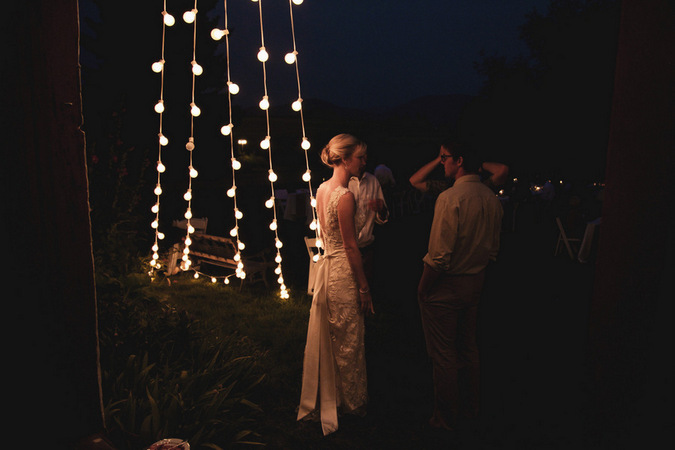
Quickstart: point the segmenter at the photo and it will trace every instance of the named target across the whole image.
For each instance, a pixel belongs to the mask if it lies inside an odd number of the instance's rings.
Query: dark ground
[[[520,211],[515,231],[504,231],[499,261],[489,267],[482,303],[479,329],[482,363],[482,412],[479,421],[461,424],[454,434],[432,431],[427,424],[432,404],[431,370],[426,355],[416,299],[416,288],[421,272],[421,259],[425,252],[432,211],[396,218],[377,230],[377,271],[374,292],[376,315],[368,319],[366,343],[370,399],[368,415],[365,419],[343,418],[336,433],[323,438],[319,423],[296,423],[294,410],[283,405],[265,407],[272,417],[264,432],[270,448],[314,449],[360,448],[561,449],[594,448],[587,431],[584,359],[588,312],[595,265],[572,262],[566,254],[553,256],[557,235],[552,221],[536,218],[527,204]]]

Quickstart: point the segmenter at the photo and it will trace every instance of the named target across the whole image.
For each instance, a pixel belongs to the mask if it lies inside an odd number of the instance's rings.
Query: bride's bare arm
[[[338,203],[338,219],[343,243],[349,264],[356,278],[356,281],[359,288],[359,293],[362,310],[365,312],[374,312],[373,306],[367,279],[364,270],[360,251],[358,247],[354,220],[356,208],[353,194],[350,191],[341,197]]]

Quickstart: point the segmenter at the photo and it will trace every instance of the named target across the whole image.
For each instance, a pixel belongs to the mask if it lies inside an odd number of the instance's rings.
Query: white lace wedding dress
[[[367,401],[367,383],[364,340],[365,327],[363,314],[360,309],[360,302],[358,288],[344,249],[337,214],[337,206],[341,197],[348,192],[347,188],[339,186],[328,195],[322,222],[320,213],[320,237],[323,241],[324,253],[319,263],[310,315],[304,360],[301,398],[297,420],[319,414],[324,435],[336,431],[338,411],[349,413],[364,414]],[[355,223],[357,236],[365,222],[365,210],[356,208]],[[317,192],[328,187],[322,184]]]

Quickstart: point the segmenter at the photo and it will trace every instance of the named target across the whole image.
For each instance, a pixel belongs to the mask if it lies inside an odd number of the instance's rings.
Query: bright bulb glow
[[[238,249],[240,250],[244,250],[245,248],[245,244],[243,242],[239,241],[238,244]]]
[[[164,233],[160,232],[157,233],[157,237],[159,240],[163,240],[165,237]]]
[[[279,240],[277,239],[275,243],[276,248],[280,249],[281,248],[283,247],[283,243]]]
[[[269,226],[270,230],[274,231],[277,230],[277,223],[276,219],[272,221]]]
[[[269,149],[270,145],[270,141],[269,138],[266,138],[260,142],[260,147],[265,150]]]
[[[230,282],[229,278],[225,278],[224,280],[224,284],[229,284]]]
[[[185,218],[189,220],[190,219],[192,218],[192,214],[190,209],[188,208],[184,215]]]
[[[311,145],[309,141],[307,138],[303,138],[301,145],[302,149],[307,150],[309,149]]]
[[[241,256],[240,253],[236,253],[233,258],[233,260],[237,262],[241,260]]]
[[[162,190],[160,185],[158,184],[155,189],[154,191],[155,195],[159,195],[158,196],[162,194]]]
[[[219,41],[226,33],[225,31],[217,28],[213,28],[211,32],[211,38],[216,41]]]
[[[183,20],[187,23],[193,23],[195,20],[197,11],[193,9],[194,10],[186,11],[183,15]]]
[[[198,76],[202,74],[203,72],[203,67],[196,62],[197,61],[192,61],[192,71],[194,75]]]
[[[163,69],[164,64],[164,60],[160,60],[160,61],[155,62],[152,64],[152,68],[153,72],[158,73],[160,73]]]
[[[230,230],[230,236],[233,237],[237,236],[238,232],[238,228],[236,226]]]
[[[241,164],[236,158],[232,158],[232,167],[234,170],[238,170],[241,168]]]
[[[201,110],[200,109],[196,104],[192,103],[191,105],[191,109],[190,111],[192,116],[196,117],[200,115],[201,114]]]
[[[312,259],[314,262],[318,262],[319,258],[320,260],[320,256],[319,254],[315,254],[312,258]]]
[[[163,20],[165,25],[169,26],[173,26],[175,23],[175,18],[170,14],[165,11],[163,11]]]
[[[192,242],[189,236],[187,237],[186,238],[184,242],[186,246],[190,246],[192,243]]]
[[[187,230],[188,234],[193,234],[195,232],[195,228],[190,224],[189,226],[188,224]]]
[[[159,225],[157,220],[155,220],[151,223],[151,227],[154,229],[158,228]]]
[[[300,111],[302,108],[301,99],[298,99],[292,103],[292,109],[295,111]]]
[[[292,0],[295,5],[300,5],[302,4],[304,0]]]
[[[228,197],[232,198],[236,195],[235,194],[236,187],[234,186],[229,189],[228,188],[227,195]]]
[[[156,104],[154,108],[155,112],[159,113],[159,114],[163,113],[165,109],[163,100],[159,100]]]
[[[228,124],[221,127],[221,131],[220,129],[222,135],[227,136],[231,133],[233,126],[232,124]]]
[[[269,56],[269,55],[266,50],[265,47],[261,47],[257,55],[258,60],[261,62],[265,62],[268,60]]]
[[[309,170],[307,170],[302,176],[302,180],[306,182],[309,182],[311,179],[311,175]]]
[[[265,95],[259,103],[259,105],[260,109],[265,110],[266,110],[270,107],[269,102],[267,95],[266,97]]]
[[[322,240],[321,239],[317,239],[315,242],[315,243],[318,248],[322,248],[323,246]]]
[[[275,258],[275,262],[278,264],[281,263],[282,259],[280,254],[278,252]]]
[[[196,178],[198,175],[198,171],[192,167],[190,167],[190,173],[189,173],[191,178]]]
[[[312,197],[311,196],[310,203],[313,208],[316,208],[317,203],[316,202],[316,198]]]
[[[294,52],[290,52],[286,54],[284,58],[285,62],[290,65],[291,64],[295,63],[296,59],[296,56]]]
[[[271,197],[265,202],[265,206],[269,209],[271,209],[274,205],[274,197]]]
[[[212,277],[211,279],[212,283],[216,283],[216,281],[217,281],[215,277]]]
[[[160,173],[164,173],[166,169],[166,168],[160,160],[157,165],[157,172]]]
[[[151,211],[156,214],[157,213],[159,212],[159,203],[158,205],[157,203],[152,206]]]
[[[270,182],[276,182],[277,180],[277,176],[270,168],[268,178]]]
[[[186,201],[190,201],[192,198],[191,190],[189,190],[184,194],[184,198]]]
[[[243,218],[243,214],[240,210],[236,209],[235,210],[235,217],[239,220]]]
[[[169,141],[168,138],[161,133],[159,135],[159,141],[160,145],[164,146],[168,145]]]
[[[240,90],[238,85],[237,84],[232,82],[228,82],[228,89],[230,93],[231,94],[235,95],[240,92],[238,91]]]
[[[316,223],[316,220],[312,220],[312,221],[309,226],[310,230],[314,231],[314,229],[315,231],[317,227]]]
[[[282,271],[280,266],[277,266],[274,271],[277,275],[281,274]]]

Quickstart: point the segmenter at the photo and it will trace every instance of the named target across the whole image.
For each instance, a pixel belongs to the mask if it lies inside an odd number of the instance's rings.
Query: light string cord
[[[270,127],[269,104],[267,85],[267,79],[266,62],[269,56],[265,48],[263,23],[262,0],[257,0],[258,6],[260,27],[261,45],[258,55],[258,60],[262,63],[264,94],[262,99],[259,104],[260,108],[265,111],[267,131],[266,136],[260,145],[262,149],[268,151],[269,165],[268,178],[270,182],[271,198],[264,204],[272,210],[273,218],[269,226],[270,230],[274,231],[274,237],[276,250],[275,261],[277,265],[275,272],[278,276],[277,282],[280,286],[280,294],[281,298],[286,299],[290,297],[284,281],[283,273],[281,264],[282,260],[280,250],[283,246],[283,242],[279,239],[278,226],[277,209],[275,203],[275,188],[274,184],[278,177],[273,170],[272,155],[272,148],[270,140]]]
[[[166,27],[171,26],[175,23],[175,19],[166,11],[166,0],[164,0],[162,15],[162,26],[161,55],[160,60],[153,63],[152,68],[153,71],[160,74],[160,93],[159,100],[154,107],[159,116],[158,146],[157,175],[157,183],[154,190],[156,197],[156,201],[150,210],[156,215],[151,225],[155,232],[154,242],[152,248],[153,254],[150,264],[152,268],[150,274],[156,269],[162,268],[159,259],[159,241],[164,239],[165,235],[159,230],[160,208],[160,198],[162,193],[161,182],[161,175],[166,169],[162,161],[162,147],[168,145],[168,140],[163,134],[164,93],[164,75]]]
[[[186,23],[192,23],[193,27],[193,58],[191,62],[192,68],[192,78],[190,112],[190,134],[186,148],[189,154],[188,179],[188,188],[183,198],[187,201],[187,208],[184,216],[187,221],[186,232],[181,268],[183,271],[189,270],[192,263],[189,257],[191,243],[192,245],[191,235],[195,230],[191,223],[192,215],[192,180],[198,176],[198,172],[194,167],[193,153],[195,148],[194,139],[194,118],[202,114],[195,102],[195,93],[196,77],[202,73],[202,67],[196,61],[197,22],[196,18],[197,12],[197,0],[195,0],[193,9],[184,13],[183,18]]]
[[[213,29],[210,36],[215,40],[219,40],[225,36],[226,56],[227,93],[228,103],[228,114],[229,122],[221,128],[221,133],[225,136],[229,136],[230,152],[230,156],[232,171],[232,186],[227,192],[228,197],[233,198],[233,205],[235,222],[235,226],[230,231],[231,237],[235,238],[237,250],[233,258],[237,263],[237,267],[235,271],[237,277],[243,280],[246,276],[244,265],[242,260],[241,251],[245,248],[245,244],[241,241],[239,233],[239,220],[243,218],[243,214],[238,207],[236,189],[236,171],[241,168],[241,164],[236,158],[234,152],[234,143],[232,113],[232,95],[238,93],[239,89],[237,85],[231,81],[230,62],[229,31],[228,23],[227,0],[223,0],[224,14],[224,29]],[[225,282],[229,284],[229,277],[225,277]]]
[[[293,4],[300,5],[303,0],[289,0],[289,13],[293,47],[293,51],[285,56],[286,63],[294,65],[296,74],[298,98],[292,105],[292,109],[299,112],[302,132],[302,138],[301,147],[304,151],[306,170],[302,177],[303,181],[307,182],[311,206],[312,216],[312,220],[310,224],[310,229],[315,232],[319,226],[317,218],[316,205],[316,200],[314,196],[311,180],[311,171],[309,165],[308,151],[310,147],[310,143],[307,138],[304,119],[304,109],[302,106],[302,101],[298,56],[296,41],[294,17],[293,12]],[[319,239],[318,244],[320,250],[321,248],[321,243]]]

